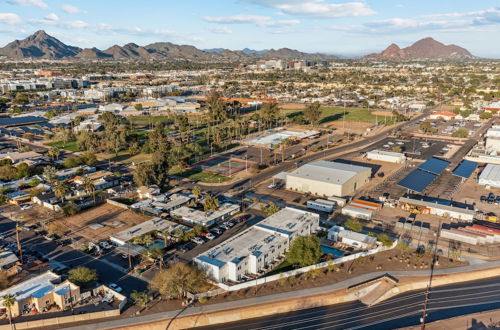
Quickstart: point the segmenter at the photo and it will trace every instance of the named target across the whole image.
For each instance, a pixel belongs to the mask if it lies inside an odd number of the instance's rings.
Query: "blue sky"
[[[500,58],[500,1],[496,0],[352,0],[348,1],[332,0],[144,0],[87,0],[83,1],[57,0],[0,0],[0,46],[16,39],[21,39],[39,29],[43,29],[66,43],[83,47],[97,47],[103,49],[113,45],[134,42],[140,45],[161,41],[194,45],[200,48],[218,48],[241,49],[245,47],[259,49],[287,47],[310,52],[320,52],[344,55],[361,55],[369,52],[380,51],[393,42],[404,47],[422,38],[430,36],[446,44],[455,44],[465,47],[478,56]]]

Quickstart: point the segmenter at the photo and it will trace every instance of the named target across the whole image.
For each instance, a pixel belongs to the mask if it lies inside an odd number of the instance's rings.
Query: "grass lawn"
[[[77,145],[76,141],[73,141],[65,143],[63,142],[58,142],[46,143],[47,146],[56,147],[60,149],[64,149],[69,151],[73,151],[74,152],[79,151],[77,147]]]
[[[190,168],[186,169],[185,168],[173,167],[168,174],[175,175],[206,183],[220,183],[225,182],[230,180],[231,178],[224,176],[210,173],[202,172],[198,170]]]
[[[130,117],[128,120],[134,124],[143,125],[148,125],[150,122],[154,124],[158,122],[162,122],[170,120],[168,116],[143,116],[139,117]]]
[[[353,108],[333,107],[322,107],[321,109],[322,113],[320,119],[320,124],[324,124],[329,122],[343,120],[344,118],[344,110],[345,112],[345,121],[368,122],[374,123],[377,118],[379,123],[384,123],[385,119],[381,116],[377,117],[371,113],[374,110],[370,110],[363,108]],[[284,110],[285,114],[291,118],[298,115],[304,111],[300,110]],[[388,117],[387,124],[392,124],[393,122]]]

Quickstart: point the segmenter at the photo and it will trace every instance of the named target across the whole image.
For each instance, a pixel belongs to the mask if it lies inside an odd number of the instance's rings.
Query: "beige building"
[[[62,310],[70,308],[72,303],[80,300],[80,288],[74,284],[68,281],[61,282],[60,276],[48,271],[47,272],[22,282],[5,290],[0,293],[0,298],[10,293],[15,297],[15,303],[11,308],[12,317],[22,315],[24,311],[32,311],[36,310],[38,313],[43,312],[53,307],[57,307]],[[1,298],[0,300],[0,308],[6,311]]]
[[[371,168],[361,166],[321,160],[304,165],[290,173],[286,177],[286,187],[287,189],[304,193],[310,193],[319,196],[329,197],[330,196],[338,196],[340,197],[353,195],[354,192],[368,182],[371,176]]]

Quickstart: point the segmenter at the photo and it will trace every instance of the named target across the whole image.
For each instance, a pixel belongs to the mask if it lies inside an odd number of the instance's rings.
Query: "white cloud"
[[[273,20],[270,16],[247,15],[234,15],[232,16],[205,16],[203,19],[208,22],[212,23],[225,24],[253,24],[258,26],[267,27],[279,27],[296,25],[301,22],[297,20]]]
[[[294,16],[302,17],[323,18],[338,18],[347,17],[366,16],[375,14],[375,11],[370,8],[366,3],[362,2],[333,3],[325,0],[243,0],[245,1],[273,8],[279,9],[282,13]]]
[[[24,6],[33,6],[38,7],[44,9],[48,8],[48,5],[42,0],[8,0],[9,3]]]
[[[67,13],[72,14],[85,14],[88,12],[73,5],[67,4],[63,4],[61,7],[62,10]]]
[[[222,26],[214,26],[209,28],[210,31],[217,34],[231,34],[232,32],[232,30],[228,27],[224,25]]]
[[[58,15],[54,13],[51,13],[44,17],[44,18],[51,21],[59,21],[59,19]]]
[[[22,19],[17,14],[11,13],[0,13],[0,22],[11,25],[16,25],[21,23]]]

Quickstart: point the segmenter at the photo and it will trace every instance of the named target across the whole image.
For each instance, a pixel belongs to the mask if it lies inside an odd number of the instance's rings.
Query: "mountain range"
[[[335,56],[318,53],[307,53],[288,48],[257,50],[246,48],[239,50],[232,50],[221,48],[217,48],[202,50],[190,45],[179,45],[168,42],[158,42],[143,46],[133,43],[129,43],[122,46],[114,45],[104,50],[96,48],[83,48],[67,45],[54,37],[49,35],[44,30],[40,30],[22,40],[15,40],[0,49],[0,57],[17,60],[30,59],[44,59],[51,60],[66,59],[89,60],[166,60],[170,61],[179,60],[215,62],[220,61],[245,61],[261,59],[280,59],[289,60],[293,59],[310,60],[331,60],[339,58]],[[467,49],[454,45],[445,45],[431,38],[426,38],[416,42],[412,45],[401,49],[397,44],[392,44],[382,52],[364,56],[365,59],[399,60],[412,59],[469,59],[476,58]]]
[[[306,53],[287,48],[273,49],[258,51],[246,48],[242,50],[232,50],[221,48],[202,50],[190,45],[178,45],[168,42],[158,42],[143,46],[133,43],[129,43],[122,46],[116,45],[104,50],[93,48],[81,48],[67,45],[54,37],[49,35],[44,30],[40,30],[22,40],[15,40],[0,49],[0,55],[9,59],[46,59],[50,60],[65,59],[104,60],[108,59],[119,60],[179,60],[202,61],[226,61],[264,59],[273,59],[277,58],[286,59],[321,60],[334,59],[338,57],[317,53]]]
[[[364,57],[366,59],[390,59],[394,60],[417,59],[452,59],[459,60],[477,58],[466,49],[455,45],[446,45],[429,37],[420,40],[408,47],[402,49],[397,45],[393,43],[380,53],[369,54]]]

